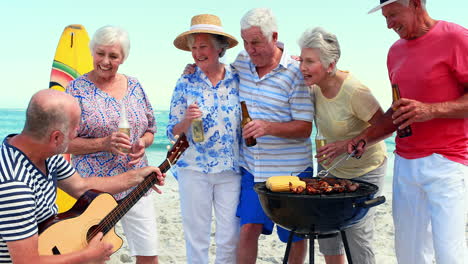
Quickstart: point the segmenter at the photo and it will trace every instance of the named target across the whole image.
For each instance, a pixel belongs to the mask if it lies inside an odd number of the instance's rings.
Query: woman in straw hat
[[[240,111],[238,95],[238,76],[226,65],[218,62],[227,49],[235,46],[239,42],[232,36],[223,32],[220,19],[215,15],[203,14],[192,17],[190,30],[179,35],[174,41],[174,45],[181,50],[191,51],[196,65],[194,74],[182,76],[178,81],[173,94],[167,131],[168,137],[173,139],[176,134],[186,133],[191,144],[174,167],[174,172],[179,184],[182,219],[186,241],[187,263],[208,263],[208,253],[210,238],[212,211],[214,206],[216,222],[216,263],[236,263],[236,249],[239,233],[239,224],[236,212],[240,190],[240,180],[238,159],[241,136],[240,129]],[[201,119],[203,137],[194,137],[192,125],[194,119]]]

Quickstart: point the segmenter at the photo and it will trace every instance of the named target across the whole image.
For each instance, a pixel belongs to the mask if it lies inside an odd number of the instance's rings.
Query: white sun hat
[[[398,1],[399,0],[380,0],[380,5],[377,6],[369,11],[368,14],[370,14],[377,11],[381,9],[382,7],[387,5]]]

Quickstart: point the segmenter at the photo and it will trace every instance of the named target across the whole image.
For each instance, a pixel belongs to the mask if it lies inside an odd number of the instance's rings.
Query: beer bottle
[[[127,118],[126,108],[124,102],[122,102],[120,114],[119,124],[118,127],[118,131],[127,134],[130,138],[130,125]],[[119,150],[125,153],[128,153],[129,151],[128,149],[124,148],[119,148]]]
[[[242,128],[248,123],[252,121],[252,120],[248,112],[248,110],[245,101],[241,101],[242,118],[241,123]],[[251,147],[256,145],[257,143],[256,139],[252,137],[248,137],[250,138],[245,138],[245,142],[247,147]]]
[[[316,150],[317,153],[318,149],[326,145],[327,144],[326,141],[325,137],[320,133],[320,131],[316,125],[317,131],[317,133],[315,138]]]
[[[398,137],[402,138],[407,137],[412,135],[412,131],[411,126],[408,126],[402,129],[397,129],[397,133]],[[398,86],[397,84],[392,84],[392,92],[393,102],[394,102],[401,98]],[[393,111],[395,111],[398,109],[394,108],[393,107]]]
[[[192,136],[194,142],[203,142],[204,140],[204,133],[203,122],[201,117],[200,117],[192,120],[191,124],[191,128]],[[189,105],[196,103],[197,103],[197,101],[192,94],[191,96],[190,94],[188,101],[187,101]]]

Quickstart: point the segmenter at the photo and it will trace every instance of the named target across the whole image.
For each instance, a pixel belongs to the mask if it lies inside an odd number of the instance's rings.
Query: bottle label
[[[194,119],[191,126],[192,128],[192,136],[194,141],[197,142],[203,142],[204,140],[203,123],[201,119]]]

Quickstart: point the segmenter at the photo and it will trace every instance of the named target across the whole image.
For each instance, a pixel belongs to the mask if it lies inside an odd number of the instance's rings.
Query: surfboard
[[[49,88],[64,92],[69,82],[81,75],[90,71],[93,69],[93,62],[90,50],[89,49],[89,37],[87,32],[83,26],[78,24],[75,24],[65,27],[59,40],[54,58],[50,77]],[[58,188],[56,204],[58,205],[59,213],[67,211],[73,206],[76,200],[60,189]],[[70,162],[70,155],[64,154],[65,158]]]
[[[91,53],[89,49],[89,37],[87,32],[82,25],[75,24],[65,27],[59,41],[54,58],[50,79],[49,88],[55,89],[60,91],[64,91],[69,82],[73,80],[79,76],[92,70],[93,64]]]

